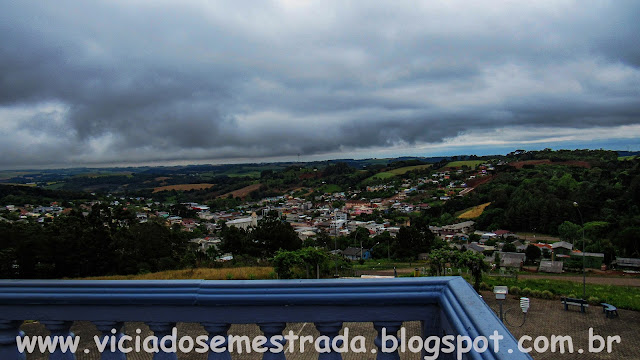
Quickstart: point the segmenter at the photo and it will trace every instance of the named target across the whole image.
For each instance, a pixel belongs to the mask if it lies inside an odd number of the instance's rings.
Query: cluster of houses
[[[36,221],[41,223],[53,220],[57,216],[61,214],[70,212],[71,208],[64,208],[59,206],[57,202],[53,202],[50,204],[45,206],[25,204],[23,206],[7,205],[3,208],[8,212],[17,214],[18,220],[10,220],[0,216],[0,221],[10,222],[14,221],[18,223],[23,222]]]
[[[400,187],[389,184],[366,186],[367,192],[386,192],[394,189],[395,195],[388,198],[367,199],[360,197],[360,191],[327,193],[316,197],[311,201],[290,195],[265,198],[259,201],[246,203],[238,208],[225,211],[212,211],[209,206],[196,203],[184,203],[183,205],[197,214],[194,218],[184,218],[168,211],[151,210],[170,206],[142,198],[128,199],[123,197],[109,201],[110,206],[126,206],[135,211],[135,220],[142,223],[152,218],[162,219],[170,226],[178,225],[186,232],[194,232],[196,228],[205,230],[203,237],[196,237],[192,240],[202,252],[213,246],[217,247],[221,240],[214,235],[223,222],[226,226],[247,229],[257,226],[261,218],[269,211],[275,211],[292,226],[302,240],[312,239],[322,232],[334,236],[348,235],[358,228],[365,228],[371,237],[387,232],[394,238],[403,224],[393,224],[387,220],[369,221],[357,221],[358,216],[378,212],[397,211],[406,213],[428,209],[434,201],[446,201],[455,196],[463,196],[474,189],[470,185],[480,178],[491,174],[495,168],[490,164],[482,164],[472,171],[457,169],[445,169],[434,173],[430,176],[412,180],[405,180]],[[459,223],[442,226],[429,226],[430,231],[454,247],[484,254],[489,262],[494,263],[498,258],[500,263],[494,266],[505,268],[521,268],[526,261],[525,252],[528,245],[538,246],[544,256],[539,265],[539,271],[550,272],[563,272],[569,259],[584,258],[588,268],[601,268],[604,262],[604,253],[583,253],[573,248],[572,244],[562,241],[549,244],[524,240],[507,230],[487,232],[475,230],[475,221],[464,221]],[[20,206],[8,205],[4,208],[10,212],[19,212],[19,221],[46,221],[71,210],[63,208],[55,202],[44,206]],[[370,250],[354,247],[342,251],[342,255],[352,260],[368,259],[371,255]],[[632,271],[640,271],[640,259],[617,258],[614,262],[615,266]],[[425,194],[428,188],[437,188],[436,196],[420,197],[420,202],[412,201],[413,194]],[[97,201],[93,201],[80,206],[86,215]],[[501,251],[507,241],[514,245],[516,252]],[[225,254],[219,258],[226,261],[232,258],[232,254]],[[134,199],[137,203],[146,202],[146,206],[132,205]],[[473,233],[479,240],[470,242]],[[421,254],[421,258],[428,259],[428,254]],[[334,209],[336,202],[344,205]],[[0,221],[11,221],[1,216]]]

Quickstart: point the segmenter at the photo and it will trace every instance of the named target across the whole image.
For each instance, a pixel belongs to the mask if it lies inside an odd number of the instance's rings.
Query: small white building
[[[246,230],[250,227],[257,227],[257,215],[254,211],[250,217],[240,218],[228,221],[226,223],[227,226],[231,227],[231,226],[244,229]]]

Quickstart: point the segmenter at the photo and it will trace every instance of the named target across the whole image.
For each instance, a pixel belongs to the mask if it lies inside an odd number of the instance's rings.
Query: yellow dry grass
[[[207,189],[215,186],[215,184],[203,183],[197,184],[186,184],[170,185],[158,187],[154,188],[153,193],[157,193],[157,192],[174,190],[181,191],[198,190]]]
[[[489,202],[471,208],[458,216],[458,218],[463,219],[471,219],[479,217],[483,212],[485,208],[491,204],[491,202]]]
[[[225,198],[229,196],[230,195],[235,198],[237,197],[242,198],[246,197],[247,195],[253,191],[258,190],[261,186],[260,182],[256,184],[253,184],[237,190],[227,193],[223,195],[219,196],[219,198]]]
[[[103,276],[86,278],[82,278],[82,280],[173,280],[192,279],[215,280],[227,280],[231,279],[236,280],[269,279],[273,278],[274,270],[272,267],[239,267],[237,268],[201,268],[165,271],[153,273],[134,275]]]

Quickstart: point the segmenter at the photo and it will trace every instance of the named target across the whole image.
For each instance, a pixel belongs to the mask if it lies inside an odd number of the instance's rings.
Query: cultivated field
[[[223,198],[225,198],[231,195],[235,198],[237,197],[242,198],[246,197],[247,195],[253,191],[258,190],[261,186],[260,182],[257,184],[253,184],[234,191],[227,193],[218,197]]]
[[[463,219],[473,219],[479,217],[483,212],[485,208],[491,204],[491,202],[489,202],[471,208],[465,211],[457,217]]]

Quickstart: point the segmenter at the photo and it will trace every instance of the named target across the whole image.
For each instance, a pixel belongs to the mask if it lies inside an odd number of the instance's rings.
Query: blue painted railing
[[[395,335],[403,321],[421,321],[422,337],[451,335],[478,336],[490,337],[496,330],[505,337],[500,342],[500,352],[487,351],[480,353],[472,351],[464,355],[464,359],[531,359],[529,355],[519,353],[516,341],[491,310],[464,279],[457,277],[437,277],[433,278],[294,280],[254,281],[56,281],[0,280],[0,360],[25,359],[25,354],[18,353],[15,336],[23,336],[19,329],[24,320],[36,320],[45,325],[52,335],[67,335],[74,320],[92,321],[105,336],[112,336],[112,329],[117,329],[116,340],[122,336],[123,323],[131,321],[145,322],[157,337],[169,334],[176,322],[201,323],[211,338],[218,335],[226,337],[230,324],[257,324],[266,337],[282,333],[287,323],[301,322],[314,323],[318,331],[332,339],[337,336],[344,322],[369,322],[379,332],[374,344],[381,347],[381,330],[386,327],[386,333]],[[125,360],[127,355],[120,353],[103,352],[101,356],[103,360]],[[209,352],[208,360],[231,359],[233,354]],[[72,354],[56,352],[50,355],[50,359],[76,359]],[[154,355],[154,360],[177,358],[175,353],[160,352]],[[285,353],[273,353],[266,351],[262,359],[285,359]],[[384,353],[378,350],[377,359],[399,359],[398,353]],[[342,359],[339,353],[319,354],[319,359]],[[454,353],[441,355],[442,359],[456,357]],[[267,342],[266,348],[276,346]]]

